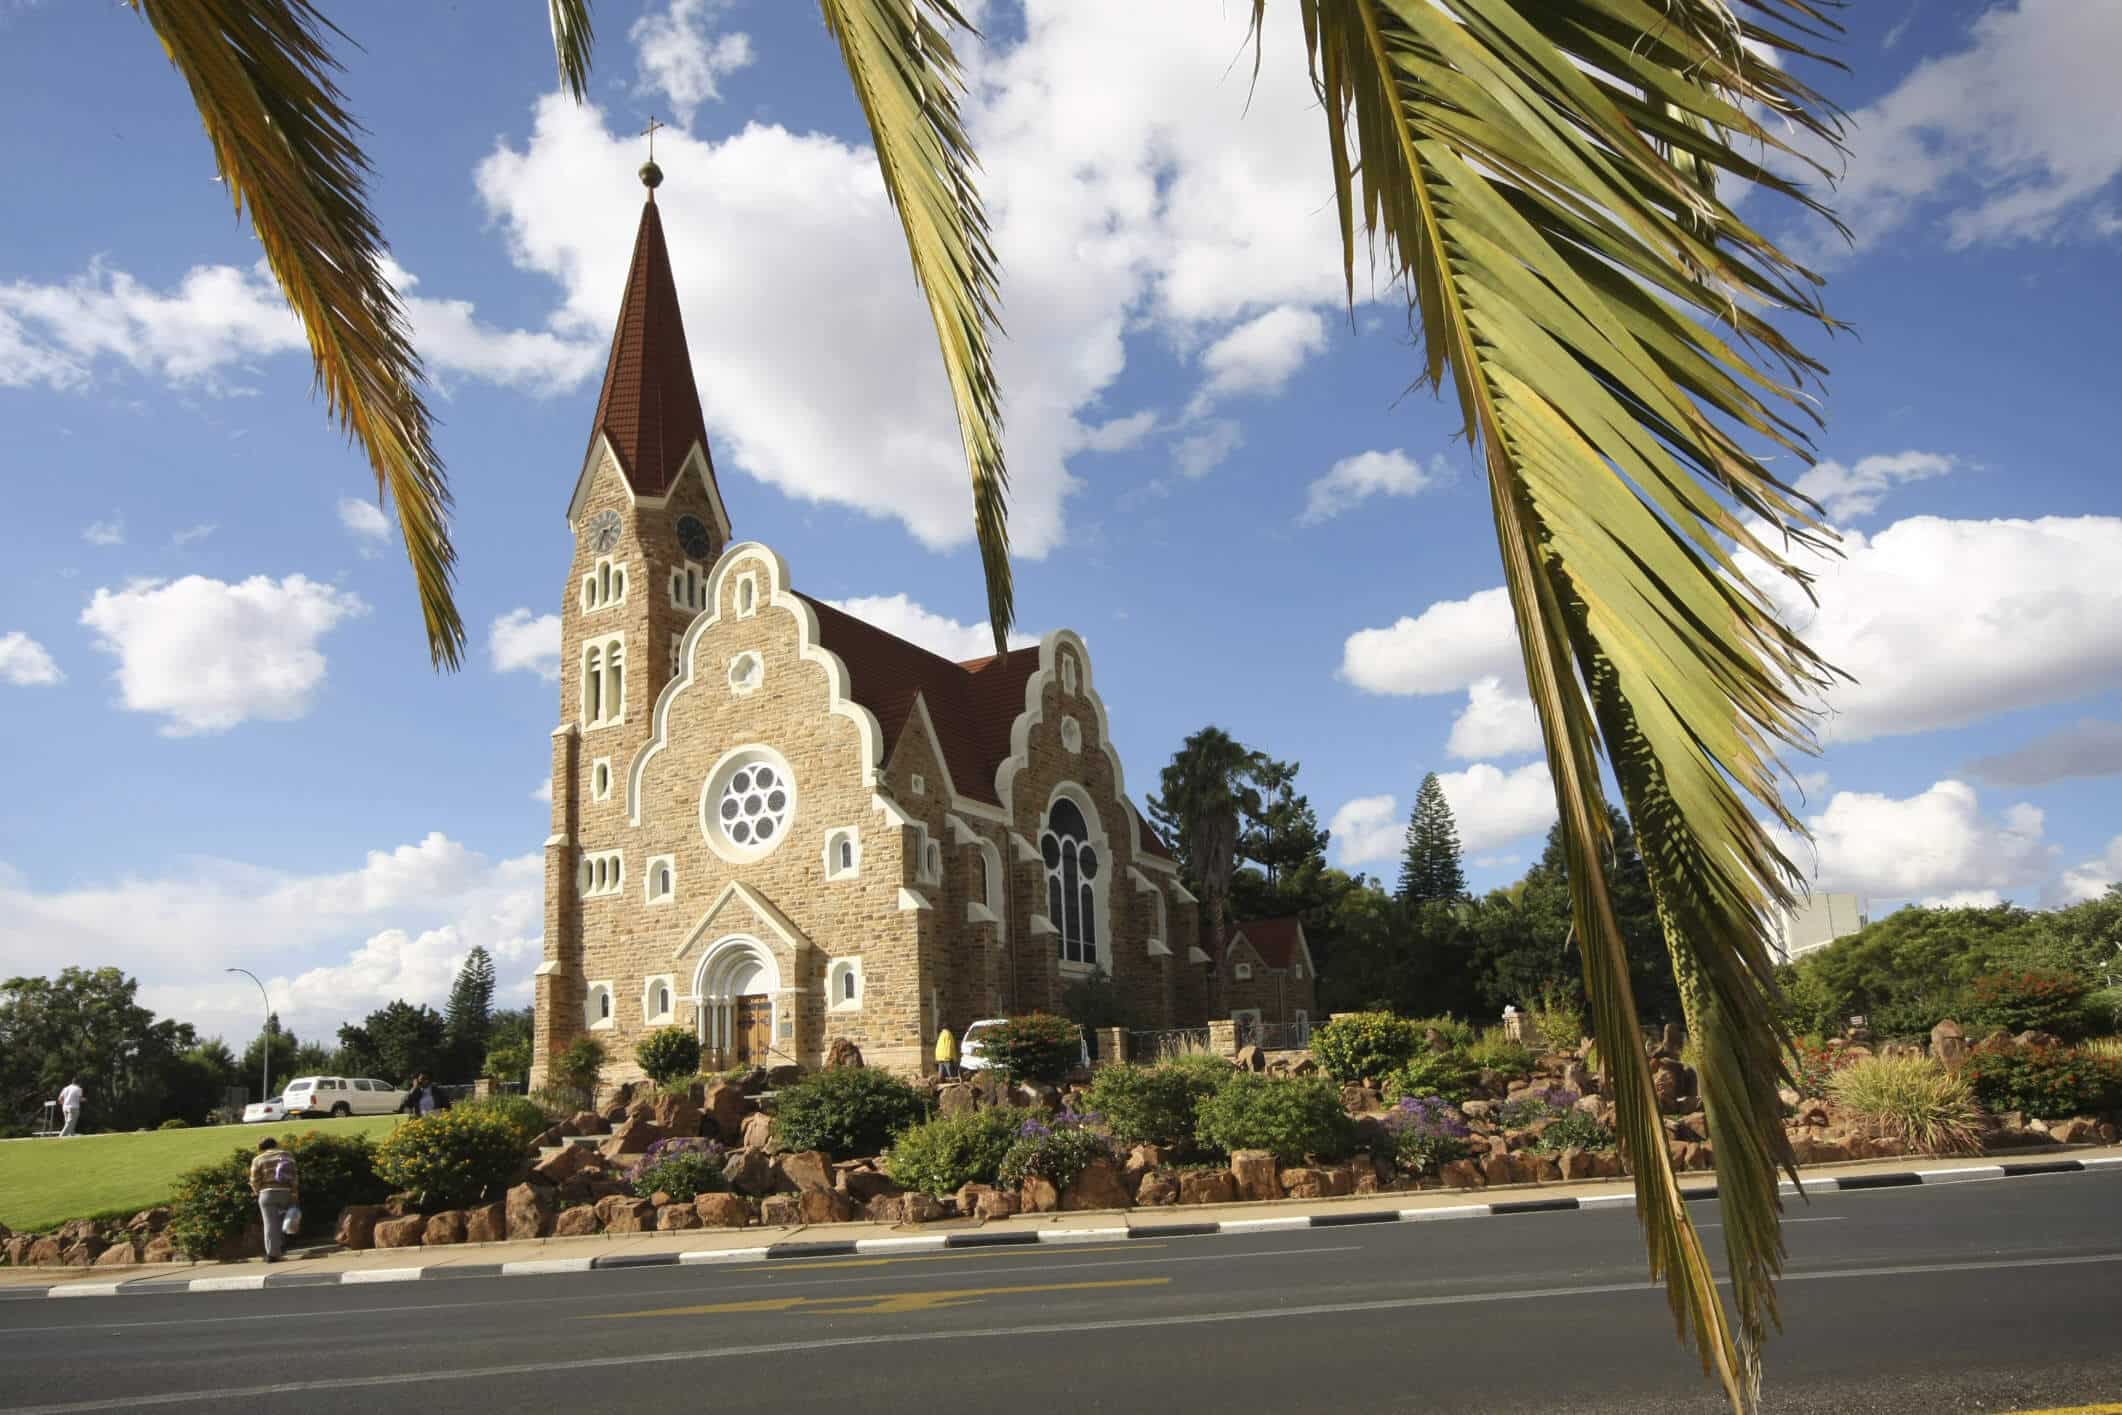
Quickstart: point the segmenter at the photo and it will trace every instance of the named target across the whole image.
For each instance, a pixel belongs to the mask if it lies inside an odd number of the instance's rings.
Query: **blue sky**
[[[156,1007],[243,1036],[257,1006],[225,966],[253,967],[306,1036],[400,994],[438,1002],[465,947],[493,947],[517,998],[536,959],[542,802],[571,491],[638,208],[639,128],[660,114],[665,216],[725,496],[739,534],[782,550],[799,585],[961,656],[978,651],[984,603],[940,365],[834,49],[810,6],[692,0],[602,5],[591,105],[555,98],[543,23],[478,7],[350,9],[345,89],[371,134],[375,198],[435,383],[472,644],[462,673],[429,671],[408,573],[365,468],[310,398],[307,356],[226,199],[185,95],[144,24],[116,6],[0,4],[0,117],[13,218],[0,225],[0,422],[12,503],[0,544],[16,572],[0,618],[0,729],[22,746],[0,817],[0,969],[114,962],[141,976]],[[1343,303],[1321,132],[1289,6],[1278,6],[1249,112],[1242,4],[987,6],[971,110],[1001,250],[1021,625],[1082,631],[1138,798],[1184,733],[1208,720],[1285,759],[1335,833],[1335,862],[1384,872],[1422,772],[1445,773],[1480,887],[1516,876],[1552,815],[1512,664],[1488,509],[1448,409],[1423,392],[1396,300]],[[1855,7],[1841,74],[1817,79],[1859,122],[1839,203],[1859,236],[1853,250],[1753,198],[1752,215],[1822,258],[1851,337],[1812,342],[1834,369],[1815,488],[1851,538],[1804,623],[1862,684],[1837,696],[1822,759],[1794,761],[1818,842],[1804,853],[1818,882],[1874,901],[2072,899],[2122,874],[2122,619],[2111,333],[2122,321],[2122,96],[2100,67],[2122,48],[2122,10],[2064,0],[1917,3]]]

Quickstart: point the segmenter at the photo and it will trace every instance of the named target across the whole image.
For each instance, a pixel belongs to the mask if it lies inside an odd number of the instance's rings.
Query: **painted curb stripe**
[[[946,1235],[945,1247],[949,1249],[1035,1245],[1040,1241],[1037,1231],[1024,1231],[980,1232],[959,1232]]]
[[[181,1292],[236,1291],[499,1276],[519,1276],[682,1265],[750,1263],[799,1258],[842,1257],[868,1253],[1102,1242],[1345,1227],[1633,1206],[1633,1193],[1614,1194],[1502,1201],[1399,1210],[1376,1210],[1239,1220],[1074,1229],[979,1231],[843,1241],[787,1242],[737,1249],[611,1255],[497,1263],[366,1269],[331,1273],[247,1274],[195,1279],[153,1278],[0,1289],[0,1301]],[[1809,1186],[1829,1192],[1871,1190],[2084,1172],[2122,1167],[2122,1155],[2081,1160],[2028,1161],[1947,1169],[1817,1178]],[[1708,1201],[1719,1196],[1715,1187],[1682,1189],[1684,1201]],[[1783,1180],[1778,1193],[1795,1197],[1800,1187]]]

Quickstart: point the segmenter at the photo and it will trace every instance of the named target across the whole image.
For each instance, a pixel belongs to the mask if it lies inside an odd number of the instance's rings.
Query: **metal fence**
[[[1239,1046],[1253,1045],[1265,1050],[1294,1050],[1309,1047],[1310,1029],[1309,1021],[1286,1023],[1267,1023],[1248,1018],[1239,1018],[1235,1027]]]

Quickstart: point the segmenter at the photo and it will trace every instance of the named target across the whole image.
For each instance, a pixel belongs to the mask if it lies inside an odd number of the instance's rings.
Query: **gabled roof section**
[[[1001,805],[995,788],[995,772],[1009,753],[1011,727],[1023,706],[1026,682],[1038,669],[1039,651],[1036,646],[958,664],[811,597],[799,594],[817,615],[820,644],[839,656],[848,669],[850,696],[877,716],[889,754],[912,716],[916,698],[925,704],[956,793],[987,804]]]
[[[1308,960],[1308,949],[1304,944],[1300,920],[1294,916],[1247,922],[1239,925],[1232,932],[1232,943],[1241,937],[1259,954],[1266,966],[1286,971],[1295,961]]]
[[[644,206],[591,434],[591,454],[600,433],[606,438],[636,496],[664,497],[676,481],[695,442],[707,459],[710,484],[713,474],[698,393],[692,372],[672,270],[657,206],[651,198]]]

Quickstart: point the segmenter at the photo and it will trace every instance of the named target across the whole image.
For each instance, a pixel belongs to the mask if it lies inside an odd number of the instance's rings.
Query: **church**
[[[927,1068],[939,1027],[962,1034],[969,1021],[1059,1008],[1070,985],[1099,975],[1144,1028],[1205,1022],[1220,971],[1199,945],[1197,900],[1128,795],[1083,639],[1062,628],[1030,648],[954,663],[802,593],[785,558],[767,545],[735,539],[711,458],[655,193],[661,171],[644,166],[648,190],[584,461],[566,511],[574,551],[563,593],[560,722],[551,737],[552,817],[544,852],[544,955],[535,977],[534,1085],[543,1085],[551,1058],[584,1033],[605,1043],[607,1082],[636,1078],[635,1045],[654,1028],[688,1027],[702,1040],[706,1070],[742,1064],[818,1066],[834,1040],[852,1040],[870,1063],[910,1074]]]

